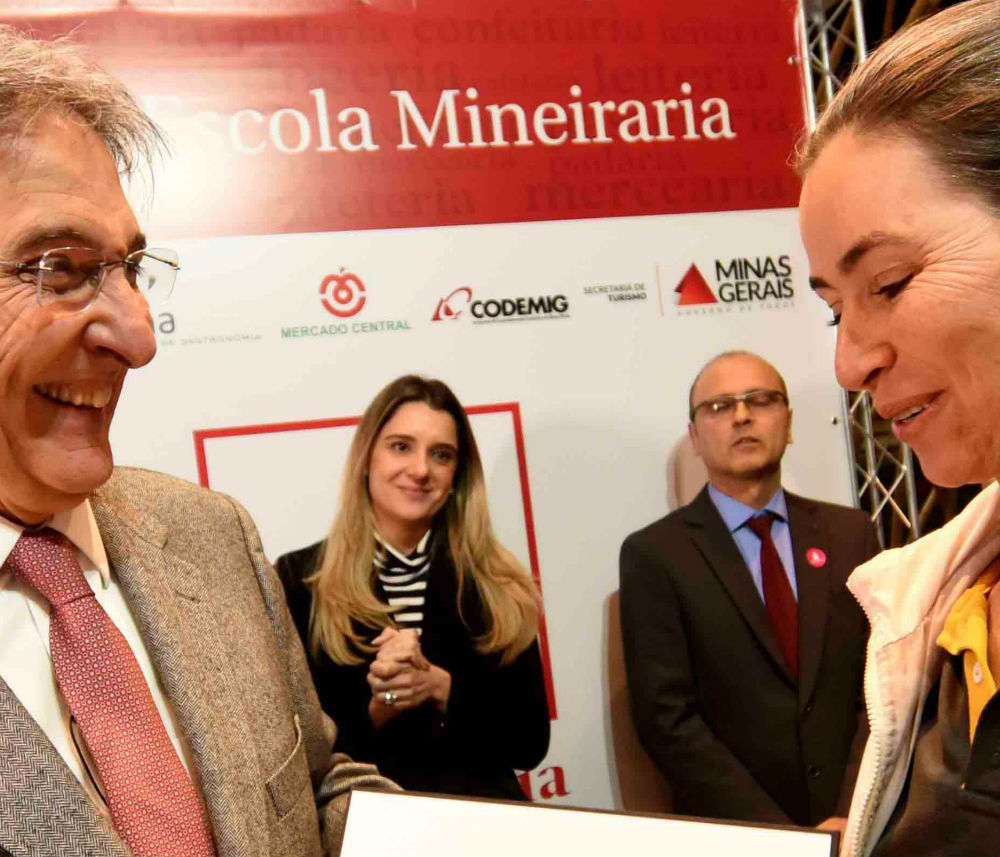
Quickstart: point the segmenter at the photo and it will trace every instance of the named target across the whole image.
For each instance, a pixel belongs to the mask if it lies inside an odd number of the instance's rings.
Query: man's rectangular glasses
[[[776,390],[751,390],[740,394],[720,396],[701,402],[692,409],[691,420],[701,410],[707,417],[720,418],[733,414],[738,402],[742,402],[752,411],[766,410],[779,404],[787,405],[788,399],[784,393]]]
[[[157,248],[142,249],[130,253],[120,260],[108,260],[101,252],[85,247],[64,247],[45,251],[35,263],[0,261],[0,265],[10,268],[22,277],[22,281],[35,282],[37,303],[43,306],[58,302],[75,311],[82,311],[89,307],[99,295],[109,270],[121,265],[126,280],[134,289],[142,294],[152,309],[163,304],[171,294],[179,267],[177,253],[171,249]]]

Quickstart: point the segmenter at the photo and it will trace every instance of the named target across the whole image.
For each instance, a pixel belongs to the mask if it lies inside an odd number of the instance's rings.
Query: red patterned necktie
[[[771,536],[772,514],[765,513],[749,519],[748,525],[761,541],[760,560],[765,606],[780,648],[793,675],[798,676],[798,632],[797,603],[780,558]]]
[[[136,857],[215,857],[214,847],[199,797],[166,731],[140,667],[124,637],[97,602],[78,563],[74,546],[59,532],[47,528],[23,532],[4,566],[51,605],[49,640],[51,658],[58,686],[78,723],[101,778],[115,829]]]

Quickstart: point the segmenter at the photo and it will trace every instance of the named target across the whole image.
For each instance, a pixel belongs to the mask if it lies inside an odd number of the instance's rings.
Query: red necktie
[[[48,528],[23,532],[4,566],[50,603],[50,655],[58,685],[81,730],[104,786],[114,828],[136,857],[214,857],[215,851],[199,797],[170,740],[140,668],[126,640],[96,600],[77,561],[75,548],[62,534]]]
[[[797,603],[780,558],[771,536],[772,517],[768,512],[749,519],[748,525],[761,541],[760,559],[765,605],[769,618],[780,648],[793,675],[798,676],[798,634]]]

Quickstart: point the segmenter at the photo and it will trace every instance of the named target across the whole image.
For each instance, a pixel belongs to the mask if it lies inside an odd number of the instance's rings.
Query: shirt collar
[[[100,573],[103,588],[107,588],[110,583],[110,567],[89,499],[84,501],[71,509],[56,514],[44,524],[63,534],[80,551],[90,560]],[[22,525],[0,516],[0,565],[5,562],[24,529]],[[5,585],[10,572],[0,573],[0,585]]]
[[[767,511],[784,521],[788,519],[786,498],[783,490],[780,486],[761,511],[734,499],[709,483],[708,488],[709,495],[712,501],[730,532],[734,532],[763,511]]]
[[[377,541],[390,553],[398,559],[404,562],[411,563],[416,558],[422,558],[427,551],[427,547],[431,536],[432,529],[429,528],[423,536],[418,544],[409,555],[405,554],[380,536],[377,530],[374,535]]]
[[[996,678],[990,669],[988,657],[989,623],[989,594],[1000,576],[1000,559],[993,561],[976,581],[961,595],[950,609],[943,628],[935,643],[953,656],[963,652],[963,668],[968,701],[970,739],[974,738],[983,710],[996,691]]]

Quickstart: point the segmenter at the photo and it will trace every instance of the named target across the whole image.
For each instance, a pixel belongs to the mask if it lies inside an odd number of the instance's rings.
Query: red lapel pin
[[[807,561],[812,567],[817,568],[823,567],[826,563],[827,559],[825,552],[818,548],[811,548],[806,551],[806,557]]]

